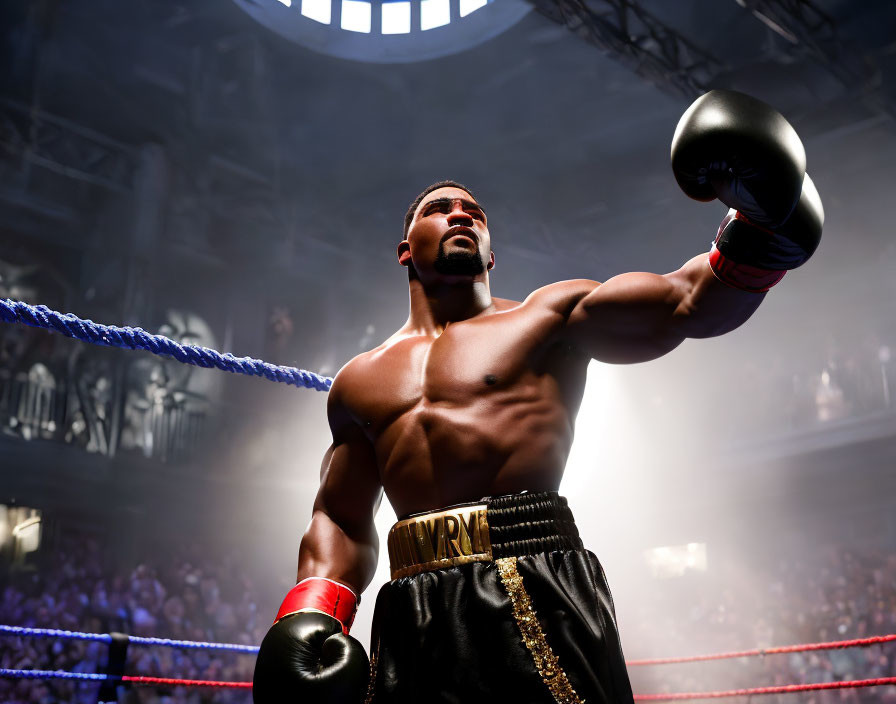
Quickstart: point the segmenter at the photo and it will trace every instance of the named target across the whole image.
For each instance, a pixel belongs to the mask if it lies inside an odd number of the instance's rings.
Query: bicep
[[[644,272],[635,272],[618,275],[597,286],[578,301],[568,317],[565,333],[569,341],[594,359],[610,363],[635,363],[657,358],[677,347],[685,339],[675,320],[687,314],[687,302],[692,283],[684,268],[671,274],[661,275]]]
[[[373,447],[358,426],[353,424],[343,427],[335,425],[333,443],[325,455],[322,465],[320,486],[314,502],[311,521],[300,544],[297,580],[312,576],[327,577],[348,585],[358,594],[370,583],[376,567],[379,543],[374,520],[382,495],[382,489]]]
[[[321,469],[321,482],[314,504],[314,512],[323,512],[346,533],[360,537],[373,528],[373,521],[383,492],[373,448],[359,427],[355,426],[342,429],[334,429],[334,439],[324,458]]]

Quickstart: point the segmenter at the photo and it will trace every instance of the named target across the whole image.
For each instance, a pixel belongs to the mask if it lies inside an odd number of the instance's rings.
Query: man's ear
[[[487,266],[487,270],[489,271],[493,269],[495,265],[495,256],[493,251],[491,252],[490,253],[490,257],[489,262]]]
[[[409,242],[406,240],[402,240],[399,244],[397,249],[398,261],[402,266],[409,266],[411,263],[411,255]]]

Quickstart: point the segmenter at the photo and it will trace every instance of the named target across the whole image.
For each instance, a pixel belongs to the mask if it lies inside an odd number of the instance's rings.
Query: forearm
[[[764,298],[765,294],[744,291],[725,284],[718,280],[712,271],[706,254],[700,254],[689,261],[680,269],[665,276],[675,291],[676,306],[672,312],[670,323],[671,334],[685,338],[704,338],[724,334],[742,325],[756,310]]]
[[[635,272],[618,275],[595,287],[580,299],[568,318],[565,332],[566,338],[586,354],[601,362],[626,364],[648,361],[668,353],[688,338],[702,338],[720,335],[736,328],[748,319],[764,298],[763,294],[749,293],[730,287],[716,279],[708,262],[708,255],[704,253],[693,258],[677,271],[665,275],[643,272]]]
[[[353,563],[342,551],[356,543],[330,521],[323,512],[315,510],[312,522],[302,543],[298,583],[288,591],[279,608],[273,623],[258,649],[252,686],[253,701],[257,704],[281,704],[285,701],[331,702],[361,702],[368,687],[370,664],[362,645],[349,634],[357,609],[360,591],[369,581]],[[353,561],[363,565],[366,559],[360,557]],[[328,560],[323,557],[329,553],[335,559]],[[312,573],[303,573],[306,566]]]
[[[377,564],[379,544],[378,537],[372,523],[368,526],[349,526],[345,522],[341,525],[323,510],[316,509],[300,545],[297,575],[297,582],[310,577],[324,577],[344,584],[358,595],[368,586],[373,577]]]

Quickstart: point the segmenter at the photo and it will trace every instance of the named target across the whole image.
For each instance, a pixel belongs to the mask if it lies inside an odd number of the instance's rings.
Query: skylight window
[[[421,10],[421,30],[428,30],[437,27],[446,25],[450,23],[450,4],[449,0],[421,0],[420,6]]]
[[[320,23],[329,25],[331,22],[331,0],[302,0],[301,11],[302,15]]]
[[[530,0],[230,0],[253,19],[277,35],[315,52],[344,59],[387,64],[418,62],[452,55],[479,45],[512,27],[534,8]]]
[[[488,4],[488,0],[459,0],[459,13],[460,17],[464,17],[481,8]]]
[[[398,1],[400,2],[384,2],[382,6],[382,34],[398,34],[409,33],[411,30],[411,6],[410,2]]]
[[[372,12],[371,3],[359,0],[342,0],[342,10],[341,27],[345,30],[364,33],[370,33],[371,29],[371,16]]]

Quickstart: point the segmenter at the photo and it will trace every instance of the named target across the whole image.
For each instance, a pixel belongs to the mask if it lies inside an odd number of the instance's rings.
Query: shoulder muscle
[[[522,305],[544,308],[556,313],[566,319],[584,298],[598,288],[601,284],[596,281],[585,279],[574,279],[550,284],[536,290],[528,296]]]

